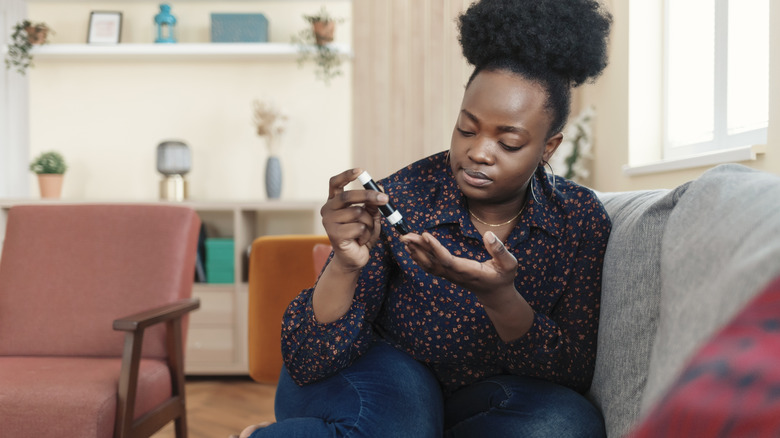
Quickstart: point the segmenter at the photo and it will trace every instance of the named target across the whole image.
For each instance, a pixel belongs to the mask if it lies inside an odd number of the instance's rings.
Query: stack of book
[[[234,283],[234,240],[231,238],[205,238],[206,259],[205,263],[206,277],[208,283]]]

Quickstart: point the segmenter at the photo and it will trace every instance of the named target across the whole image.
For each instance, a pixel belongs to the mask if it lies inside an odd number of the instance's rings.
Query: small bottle
[[[404,235],[409,233],[409,229],[404,220],[400,212],[389,202],[379,207],[380,212],[400,234]],[[358,177],[358,179],[365,189],[369,190],[373,190],[378,192],[382,192],[367,171],[363,171]]]

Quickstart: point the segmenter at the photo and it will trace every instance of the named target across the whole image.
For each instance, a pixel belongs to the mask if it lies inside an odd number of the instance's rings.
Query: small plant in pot
[[[49,151],[41,154],[30,163],[30,170],[38,176],[39,187],[42,198],[51,198],[55,199],[60,197],[63,180],[63,176],[67,168],[64,158],[61,154],[55,151]]]
[[[329,45],[334,40],[335,24],[343,22],[343,18],[333,18],[323,6],[317,14],[311,15],[304,14],[303,18],[310,24],[309,28],[303,30],[297,35],[292,37],[293,43],[298,44],[299,50],[298,64],[301,65],[311,58],[317,66],[315,73],[318,78],[323,80],[328,85],[331,79],[342,74],[340,67],[341,63],[339,51]]]
[[[24,75],[29,67],[33,66],[33,58],[30,52],[34,45],[40,45],[48,42],[48,35],[55,33],[44,23],[33,23],[27,19],[18,23],[14,26],[5,60],[6,68],[8,69],[15,68],[20,74]]]

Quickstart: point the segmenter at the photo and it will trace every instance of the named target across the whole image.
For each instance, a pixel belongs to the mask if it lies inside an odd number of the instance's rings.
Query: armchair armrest
[[[185,380],[184,375],[183,352],[182,319],[187,313],[200,307],[200,300],[196,298],[189,298],[114,320],[112,329],[126,332],[118,389],[117,410],[115,437],[122,438],[140,436],[149,436],[164,425],[172,417],[186,418],[185,401],[183,397]],[[167,364],[171,374],[172,397],[156,409],[134,421],[134,412],[141,353],[145,329],[159,323],[166,323]],[[186,436],[186,420],[176,422],[177,436]]]
[[[162,322],[177,318],[200,307],[200,300],[196,297],[182,300],[150,310],[138,313],[114,320],[113,325],[113,330],[124,331],[133,331],[142,330],[149,326]]]

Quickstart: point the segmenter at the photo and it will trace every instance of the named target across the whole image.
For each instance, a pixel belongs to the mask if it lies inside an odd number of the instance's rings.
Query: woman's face
[[[540,162],[549,158],[562,140],[561,133],[547,139],[551,116],[545,108],[546,94],[540,85],[513,73],[501,71],[481,71],[472,81],[465,91],[460,112],[453,132],[449,157],[454,176],[460,189],[472,205],[480,203],[520,205],[524,202],[527,184]]]

